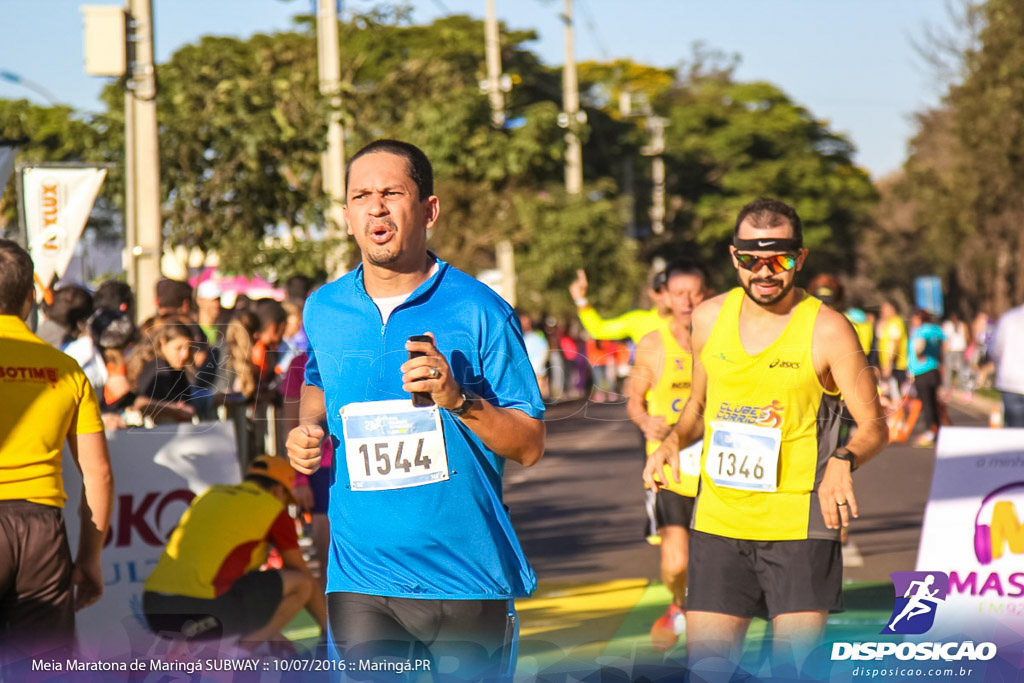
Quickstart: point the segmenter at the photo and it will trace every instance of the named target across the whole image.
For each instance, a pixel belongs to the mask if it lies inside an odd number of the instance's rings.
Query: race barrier
[[[102,554],[105,592],[98,603],[77,613],[77,628],[81,654],[89,659],[106,660],[151,653],[155,640],[145,627],[141,612],[143,583],[157,561],[170,534],[192,499],[212,485],[237,483],[241,480],[233,425],[227,421],[162,426],[152,429],[130,429],[107,433],[115,482],[114,506],[110,532]],[[66,447],[63,464],[65,489],[68,496],[65,506],[65,521],[73,554],[78,544],[81,477]]]

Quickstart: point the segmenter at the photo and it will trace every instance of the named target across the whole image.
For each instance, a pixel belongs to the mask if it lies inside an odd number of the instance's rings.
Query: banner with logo
[[[1024,681],[1024,429],[943,428],[939,434],[934,471],[921,534],[915,571],[898,571],[891,573],[894,607],[876,635],[861,634],[830,643],[831,680],[875,679],[889,681],[943,680],[950,681]]]
[[[13,170],[18,147],[11,145],[0,145],[0,193],[2,193]]]
[[[54,276],[60,278],[67,268],[106,175],[106,169],[89,168],[29,167],[23,170],[24,212],[29,247],[35,266],[36,274],[42,284],[48,288]]]
[[[999,645],[1024,644],[1024,429],[951,428],[942,430],[938,446],[936,465],[923,528],[917,563],[918,572],[937,572],[944,575],[949,584],[928,634],[929,638],[953,638],[965,634],[994,641]]]
[[[158,427],[152,430],[138,429],[120,430],[107,434],[115,480],[115,495],[110,534],[101,556],[105,583],[104,594],[98,603],[78,613],[77,628],[82,654],[92,659],[107,659],[148,654],[154,645],[154,639],[142,622],[141,603],[143,583],[158,559],[170,534],[193,498],[214,484],[237,483],[241,480],[236,452],[234,428],[228,421]],[[63,468],[66,493],[65,518],[72,553],[76,552],[78,541],[81,476],[65,448]]]

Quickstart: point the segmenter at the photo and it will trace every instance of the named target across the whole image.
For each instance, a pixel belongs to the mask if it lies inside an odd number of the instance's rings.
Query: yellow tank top
[[[664,364],[658,380],[646,395],[647,410],[650,415],[664,417],[668,425],[673,425],[679,420],[683,407],[690,396],[692,380],[692,354],[682,348],[671,331],[669,322],[665,321],[657,330],[662,340]],[[676,483],[671,474],[671,469],[666,466],[664,481],[668,483],[665,488],[678,494],[692,497],[696,495],[698,484],[698,477],[694,474],[680,473],[680,482]],[[646,441],[646,451],[649,456],[660,446],[661,441]]]
[[[708,380],[700,492],[696,504],[694,528],[700,531],[736,539],[763,540],[838,539],[839,531],[825,528],[816,491],[829,458],[837,443],[840,413],[838,392],[827,392],[821,384],[814,369],[811,350],[814,326],[822,301],[805,294],[778,339],[754,357],[746,352],[740,339],[738,320],[746,294],[738,287],[729,292],[701,356]],[[737,433],[754,433],[760,428],[781,431],[773,491],[757,491],[716,484],[712,477],[717,468],[720,477],[722,464],[709,451],[714,423],[736,425]]]
[[[883,324],[881,333],[879,337],[879,364],[884,367],[889,364],[891,359],[893,369],[904,371],[908,370],[907,347],[908,342],[906,328],[902,320],[897,315]],[[895,341],[895,352],[892,348],[892,341]]]

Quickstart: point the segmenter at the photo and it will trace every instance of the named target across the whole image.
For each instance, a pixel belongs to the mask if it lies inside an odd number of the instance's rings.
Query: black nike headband
[[[739,251],[747,252],[750,251],[767,251],[789,253],[795,253],[800,251],[803,247],[802,240],[791,238],[774,238],[742,239],[734,236],[733,241],[733,246]]]

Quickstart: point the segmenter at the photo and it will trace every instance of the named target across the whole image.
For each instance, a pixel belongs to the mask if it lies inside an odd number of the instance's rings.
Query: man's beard
[[[367,259],[373,266],[389,266],[397,262],[400,257],[400,251],[396,248],[389,248],[391,245],[373,245],[365,251]]]
[[[397,238],[397,227],[390,218],[385,218],[378,221],[376,225],[367,226],[367,240],[366,257],[369,262],[376,266],[388,266],[393,264],[399,260],[401,253],[395,242]],[[370,239],[370,235],[375,227],[379,227],[380,224],[386,227],[392,232],[392,238],[387,244],[376,244]]]
[[[786,284],[782,284],[780,281],[769,278],[752,278],[748,283],[744,283],[741,277],[738,276],[739,281],[747,296],[760,306],[767,307],[776,304],[785,298],[793,288],[795,284],[795,279]],[[757,284],[779,284],[780,286],[777,292],[768,296],[757,295],[753,290],[753,286]]]

